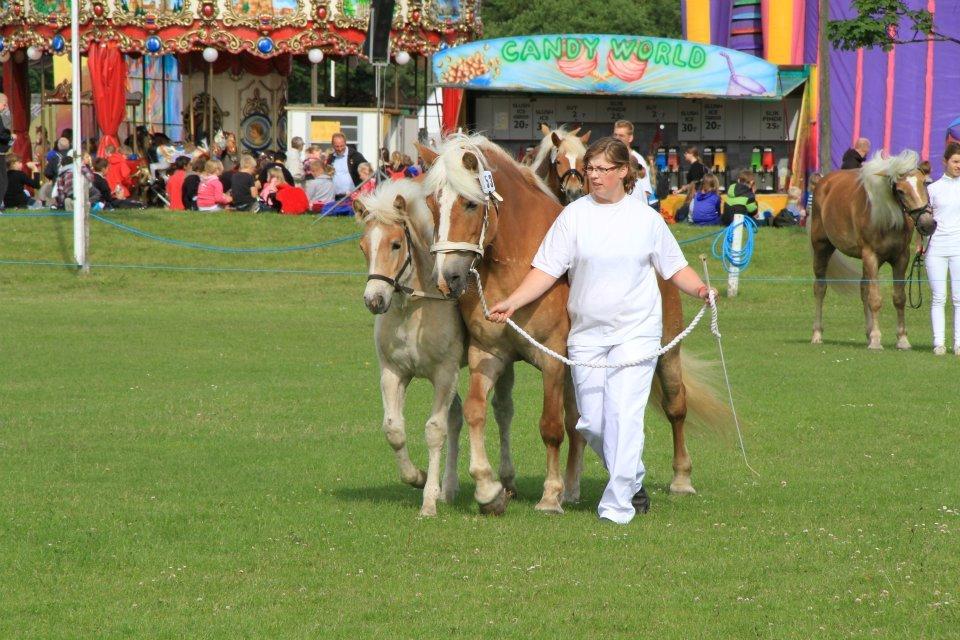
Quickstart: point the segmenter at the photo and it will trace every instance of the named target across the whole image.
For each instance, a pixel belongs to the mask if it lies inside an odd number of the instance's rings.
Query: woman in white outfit
[[[592,193],[566,206],[549,230],[532,264],[533,268],[513,293],[491,308],[490,320],[503,323],[518,309],[541,297],[565,272],[571,284],[568,306],[572,324],[568,340],[568,357],[578,361],[628,362],[650,354],[660,347],[662,331],[661,299],[655,274],[659,273],[691,296],[708,300],[709,290],[689,265],[660,215],[636,198],[625,197],[635,182],[626,145],[613,138],[604,138],[590,146],[583,161]],[[577,428],[604,463],[611,477],[598,506],[598,517],[626,525],[638,509],[646,511],[646,494],[643,488],[644,412],[656,363],[655,359],[636,367],[610,369],[574,367],[573,374],[580,417]]]
[[[932,292],[931,319],[935,355],[946,354],[945,339],[945,307],[948,275],[952,278],[951,294],[954,311],[953,347],[955,355],[960,356],[960,288],[957,283],[960,273],[960,144],[953,142],[946,145],[944,156],[944,175],[928,187],[929,199],[937,225],[924,257]]]

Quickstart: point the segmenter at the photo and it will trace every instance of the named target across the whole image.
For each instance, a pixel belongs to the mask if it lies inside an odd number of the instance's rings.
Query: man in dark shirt
[[[22,161],[17,157],[13,157],[9,162],[9,169],[7,173],[7,185],[3,200],[4,206],[10,208],[24,208],[31,205],[36,201],[25,193],[25,187],[29,186],[35,190],[39,189],[39,181],[35,172],[36,166],[33,162],[28,163],[32,176],[28,176],[23,170],[24,166]]]
[[[92,166],[94,174],[92,182],[93,186],[100,194],[100,202],[102,202],[105,208],[115,208],[115,197],[111,190],[108,182],[104,176],[109,164],[107,158],[99,157],[93,160]]]
[[[858,138],[853,147],[847,150],[842,157],[841,169],[860,169],[871,147],[870,141],[866,138]]]

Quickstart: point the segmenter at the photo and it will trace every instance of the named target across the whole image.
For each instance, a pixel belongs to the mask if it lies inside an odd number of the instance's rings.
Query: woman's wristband
[[[698,288],[697,292],[696,297],[702,299],[704,298],[706,293],[708,293],[709,289],[706,285],[702,285]]]

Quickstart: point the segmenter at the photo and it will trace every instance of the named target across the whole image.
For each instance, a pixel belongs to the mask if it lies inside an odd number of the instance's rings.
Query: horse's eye
[[[391,245],[391,249],[394,251],[398,251],[401,247],[401,243],[398,241],[393,241]]]
[[[472,202],[467,202],[465,206],[465,209],[472,211],[476,209],[478,205],[476,203]]]

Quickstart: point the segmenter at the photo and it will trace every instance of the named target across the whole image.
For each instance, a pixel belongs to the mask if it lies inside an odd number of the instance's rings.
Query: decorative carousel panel
[[[4,25],[12,22],[13,16],[13,2],[10,0],[0,0],[0,25]]]
[[[332,5],[333,9],[332,20],[337,27],[344,28],[356,28],[365,30],[368,25],[370,13],[371,0],[334,0]]]
[[[224,0],[222,11],[222,22],[228,26],[246,26],[265,29],[289,26],[304,26],[308,18],[308,9],[306,0]]]
[[[111,6],[109,16],[113,24],[119,26],[138,26],[150,29],[159,28],[175,25],[190,25],[195,19],[193,8],[189,0],[110,0]]]
[[[24,0],[23,5],[24,14],[26,22],[39,25],[62,26],[69,25],[70,21],[71,5],[69,0]]]

